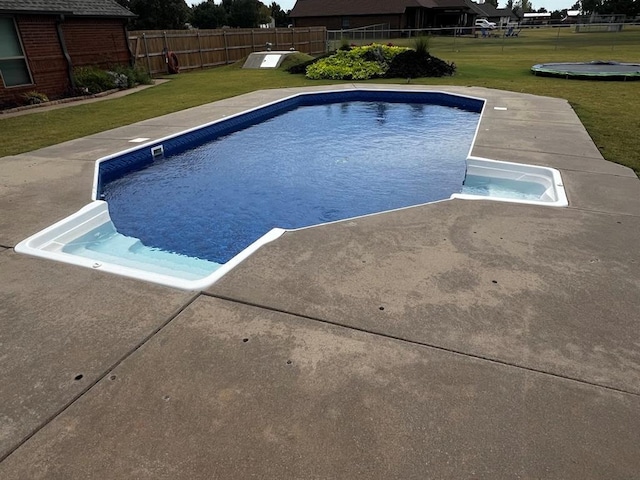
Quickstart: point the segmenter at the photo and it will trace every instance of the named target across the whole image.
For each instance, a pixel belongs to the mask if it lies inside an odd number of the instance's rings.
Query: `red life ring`
[[[170,51],[166,53],[166,61],[168,68],[168,72],[171,74],[175,74],[179,73],[179,63],[178,58],[174,52]]]

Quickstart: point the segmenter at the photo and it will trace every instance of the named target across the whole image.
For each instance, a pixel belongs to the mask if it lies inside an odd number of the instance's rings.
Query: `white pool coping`
[[[197,280],[188,280],[158,273],[88,258],[64,252],[63,248],[74,239],[78,238],[98,228],[105,223],[110,222],[107,202],[96,200],[83,207],[78,211],[35,234],[17,244],[15,248],[16,252],[49,259],[83,267],[147,281],[186,290],[201,290],[211,285],[248,257],[262,246],[280,237],[286,230],[276,228],[271,230],[246,248],[228,262],[222,265],[209,275]]]
[[[499,201],[504,202],[557,207],[568,207],[568,200],[561,175],[558,170],[548,167],[493,160],[480,157],[467,157],[467,174],[504,179],[542,184],[546,188],[540,200],[518,199],[507,197],[474,195],[462,193],[454,193],[450,199]]]

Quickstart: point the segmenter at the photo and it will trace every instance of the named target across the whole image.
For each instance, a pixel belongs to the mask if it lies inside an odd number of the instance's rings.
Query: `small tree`
[[[227,24],[227,14],[222,5],[215,4],[213,0],[209,0],[194,6],[191,13],[190,22],[194,27],[209,29],[217,29]]]
[[[259,26],[260,15],[259,14],[259,6],[257,0],[233,0],[231,4],[228,18],[229,26],[243,28],[255,28]]]
[[[583,14],[590,14],[594,13],[599,12],[602,5],[602,0],[581,0],[581,9]]]
[[[283,11],[279,4],[272,2],[270,6],[271,17],[274,19],[276,27],[286,27],[290,22],[287,13]]]
[[[601,7],[598,11],[599,13],[612,14],[623,14],[632,18],[640,15],[640,1],[636,0],[603,0]]]
[[[190,13],[190,10],[184,0],[130,0],[129,5],[129,9],[139,17],[132,22],[133,29],[142,30],[173,29],[184,29]]]

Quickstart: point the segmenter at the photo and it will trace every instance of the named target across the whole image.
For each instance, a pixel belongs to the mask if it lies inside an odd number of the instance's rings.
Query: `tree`
[[[598,10],[598,13],[613,14],[623,14],[629,17],[634,17],[640,14],[640,0],[603,0],[601,6]]]
[[[485,3],[489,4],[496,8],[498,8],[498,0],[486,0]]]
[[[287,13],[282,10],[279,4],[274,2],[268,7],[270,8],[271,16],[274,19],[276,27],[286,27],[290,22]]]
[[[231,7],[234,1],[235,0],[222,0],[221,4],[225,10],[227,14],[230,14],[231,10]]]
[[[259,2],[256,0],[232,0],[228,17],[229,25],[233,27],[246,28],[255,28],[259,26],[260,19],[259,10]]]
[[[532,4],[530,0],[516,0],[515,2],[511,2],[512,6],[507,8],[511,8],[514,13],[519,16],[522,16],[523,13],[531,12],[534,10]],[[510,0],[507,2],[507,6],[510,2]]]
[[[602,2],[601,0],[581,0],[581,9],[583,14],[590,14],[598,12],[601,8]]]
[[[263,3],[259,1],[257,2],[258,6],[258,21],[259,25],[268,24],[272,23],[271,22],[271,13],[270,8],[263,4]]]
[[[132,21],[132,28],[139,30],[170,29],[184,29],[190,12],[190,10],[184,0],[130,0],[129,5],[129,9],[139,17]]]
[[[213,0],[209,0],[194,6],[191,13],[190,22],[195,28],[215,29],[220,28],[227,24],[227,14],[223,6],[215,4]]]

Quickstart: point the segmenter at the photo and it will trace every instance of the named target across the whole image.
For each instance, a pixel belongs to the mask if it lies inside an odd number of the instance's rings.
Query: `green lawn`
[[[606,159],[631,167],[640,175],[640,151],[637,140],[640,129],[640,81],[632,82],[594,81],[538,77],[530,74],[530,67],[537,63],[567,61],[611,60],[640,63],[640,28],[627,27],[622,33],[575,33],[569,29],[538,29],[523,31],[518,38],[474,38],[430,37],[430,50],[432,54],[457,65],[457,74],[449,78],[411,80],[413,84],[479,86],[563,98],[569,101]],[[0,119],[1,142],[0,156],[17,154],[172,112],[260,89],[324,84],[331,83],[307,80],[299,75],[291,75],[281,70],[243,70],[235,65],[173,76],[170,82],[121,98],[10,118]],[[410,38],[393,43],[412,45]],[[376,83],[389,83],[389,80],[375,80]],[[397,83],[404,83],[407,79],[398,79]]]

